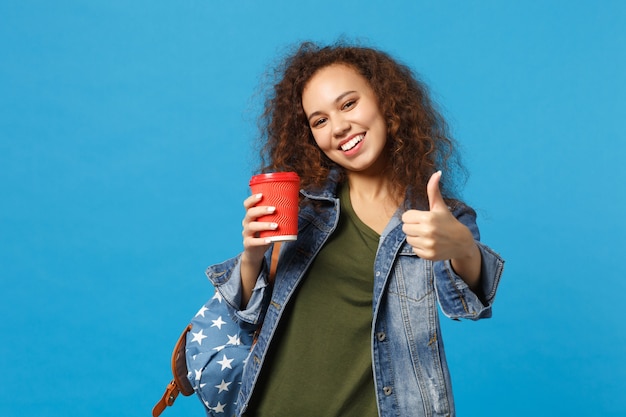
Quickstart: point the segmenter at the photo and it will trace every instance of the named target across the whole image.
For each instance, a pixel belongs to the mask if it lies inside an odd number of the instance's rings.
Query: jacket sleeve
[[[241,306],[242,288],[240,266],[241,254],[235,257],[218,264],[213,265],[207,268],[206,273],[209,280],[227,303],[233,319],[241,325],[253,329],[261,322],[271,295],[271,291],[268,285],[268,254],[264,260],[262,268],[247,306],[243,310]]]
[[[442,312],[447,316],[453,319],[465,318],[475,320],[492,317],[492,306],[504,266],[504,260],[495,252],[487,246],[480,242],[480,236],[476,221],[476,213],[471,209],[461,203],[453,212],[456,218],[469,228],[472,233],[480,251],[482,259],[481,266],[480,287],[477,293],[473,292],[461,277],[457,275],[453,269],[449,260],[434,262],[433,269],[435,277],[435,287]]]

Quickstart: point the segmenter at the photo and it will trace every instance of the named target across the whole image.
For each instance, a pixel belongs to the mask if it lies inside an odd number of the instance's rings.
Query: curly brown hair
[[[261,172],[294,171],[300,176],[302,188],[319,188],[328,180],[330,170],[335,168],[342,172],[342,168],[327,157],[317,146],[310,129],[308,121],[302,106],[302,92],[308,82],[317,71],[332,64],[343,64],[353,68],[367,80],[376,95],[380,109],[387,122],[387,149],[390,153],[390,164],[385,175],[389,175],[394,194],[401,198],[406,197],[412,205],[422,205],[427,201],[426,184],[433,173],[440,169],[444,172],[440,185],[443,196],[449,200],[456,199],[456,187],[460,176],[465,177],[465,172],[456,149],[455,143],[449,134],[447,123],[431,101],[426,85],[417,79],[409,67],[394,60],[388,54],[372,48],[339,43],[327,46],[319,46],[309,41],[299,45],[274,69],[272,89],[267,95],[263,112],[260,117],[261,143]]]

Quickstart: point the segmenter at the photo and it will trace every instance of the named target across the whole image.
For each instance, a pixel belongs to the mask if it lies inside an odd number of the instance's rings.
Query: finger
[[[242,225],[245,229],[247,225],[255,221],[259,218],[274,213],[276,208],[273,206],[252,206],[247,209],[243,220],[242,221]]]
[[[260,233],[264,231],[272,231],[278,229],[278,224],[274,222],[258,222],[254,221],[245,225],[242,233],[244,249],[245,248],[265,246],[272,242],[266,238],[259,237]]]
[[[431,239],[427,239],[420,237],[415,237],[407,236],[407,242],[412,248],[413,252],[423,259],[431,259],[434,255],[434,251],[433,242]]]
[[[259,232],[276,230],[278,228],[278,224],[274,222],[250,222],[244,230],[244,235],[256,236]]]
[[[426,216],[428,212],[417,210],[408,210],[403,213],[401,219],[403,223],[408,224],[412,224],[421,223],[426,220]]]
[[[243,239],[243,243],[244,249],[251,248],[264,247],[269,246],[272,242],[270,238],[262,237],[248,236]]]
[[[260,193],[256,194],[254,194],[245,199],[243,204],[246,209],[250,209],[249,208],[254,206],[259,203],[262,199],[263,195]]]
[[[442,173],[441,171],[436,171],[430,178],[427,184],[427,194],[429,202],[429,207],[430,211],[445,210],[447,211],[447,205],[444,200],[440,191],[440,187],[439,186]]]
[[[402,226],[402,230],[407,236],[408,237],[414,237],[419,236],[419,223],[409,223],[405,222]]]
[[[274,213],[277,207],[271,206],[253,206],[248,208],[246,212],[246,216],[251,222],[258,218],[262,216],[270,215]]]
[[[434,239],[436,232],[436,228],[432,225],[428,223],[415,223],[411,224],[406,222],[402,227],[402,231],[404,232],[408,239],[413,239],[417,238],[424,239]]]
[[[247,252],[249,257],[252,257],[252,259],[260,259],[271,244],[272,242],[266,238],[247,237],[243,239],[244,252]]]

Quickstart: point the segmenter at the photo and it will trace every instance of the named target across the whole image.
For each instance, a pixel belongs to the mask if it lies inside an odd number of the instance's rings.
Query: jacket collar
[[[305,196],[312,199],[319,200],[326,200],[333,201],[337,199],[337,195],[339,187],[341,183],[342,177],[342,171],[338,168],[332,168],[328,176],[326,183],[321,187],[317,188],[317,187],[305,190],[301,190],[301,193]]]

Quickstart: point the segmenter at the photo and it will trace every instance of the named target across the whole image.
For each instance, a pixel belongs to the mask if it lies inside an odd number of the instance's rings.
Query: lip
[[[365,138],[366,132],[361,132],[352,135],[348,137],[344,140],[340,142],[337,148],[338,150],[343,151],[342,146],[347,143],[349,142],[356,137],[362,135],[364,140]]]

